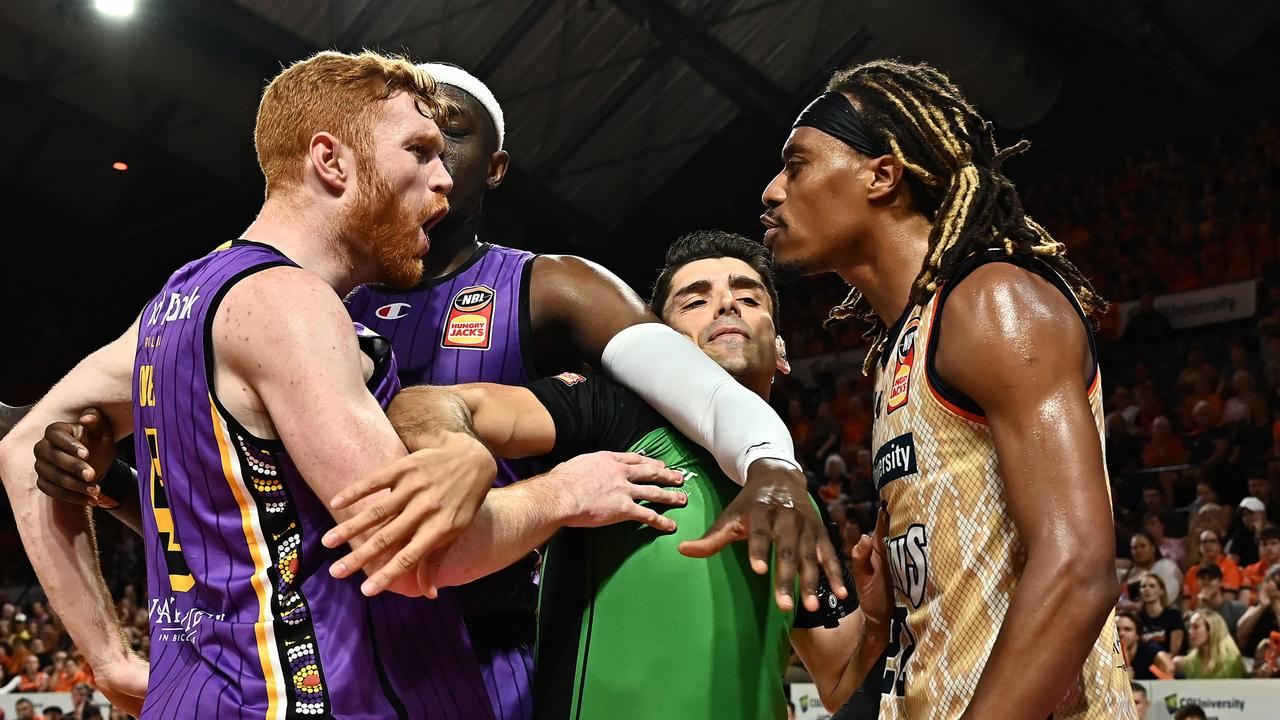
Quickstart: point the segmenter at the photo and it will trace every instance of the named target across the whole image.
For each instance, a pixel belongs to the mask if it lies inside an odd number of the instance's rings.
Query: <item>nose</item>
[[[447,195],[453,187],[453,180],[442,160],[437,157],[430,165],[428,181],[428,185],[429,189],[438,194]]]
[[[720,317],[728,314],[732,314],[741,317],[741,305],[730,288],[726,288],[723,292],[718,293],[716,297],[716,317]]]
[[[772,208],[779,206],[784,201],[786,196],[784,188],[785,179],[783,171],[779,171],[766,187],[762,195],[762,201],[765,206]]]

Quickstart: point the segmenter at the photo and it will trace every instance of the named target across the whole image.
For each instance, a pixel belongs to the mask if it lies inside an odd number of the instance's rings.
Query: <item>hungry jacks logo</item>
[[[491,342],[492,317],[496,300],[496,292],[488,286],[478,285],[462,289],[455,296],[451,304],[445,324],[441,343],[441,347],[481,350],[489,349]]]

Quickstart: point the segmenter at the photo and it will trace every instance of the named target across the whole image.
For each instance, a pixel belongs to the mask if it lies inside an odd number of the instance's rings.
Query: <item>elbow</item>
[[[1065,591],[1071,594],[1072,602],[1082,614],[1086,614],[1101,626],[1114,606],[1120,594],[1120,587],[1114,571],[1114,560],[1109,553],[1091,549],[1060,558],[1055,576]]]

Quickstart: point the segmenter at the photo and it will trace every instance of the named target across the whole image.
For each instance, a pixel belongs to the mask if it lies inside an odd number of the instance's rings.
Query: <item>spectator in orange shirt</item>
[[[1258,543],[1259,561],[1242,569],[1242,585],[1240,599],[1247,605],[1256,604],[1260,585],[1271,567],[1280,564],[1280,527],[1272,525],[1263,528],[1258,535]]]
[[[1236,600],[1242,585],[1242,576],[1237,565],[1223,554],[1221,535],[1213,529],[1205,529],[1199,535],[1199,544],[1202,561],[1190,567],[1186,572],[1183,585],[1183,612],[1187,612],[1200,593],[1200,582],[1196,575],[1202,566],[1216,565],[1222,574],[1221,590],[1227,600]]]
[[[1167,417],[1161,416],[1154,419],[1152,425],[1151,438],[1144,448],[1143,453],[1143,467],[1148,468],[1162,467],[1185,464],[1188,459],[1188,452],[1185,446],[1177,436],[1173,434],[1171,424]]]
[[[24,661],[22,674],[16,676],[0,690],[0,692],[16,692],[27,693],[48,691],[49,676],[40,670],[39,659],[34,655],[27,655]]]
[[[67,657],[62,660],[53,677],[50,692],[71,692],[77,684],[86,682],[87,677],[81,670],[79,664],[74,658]]]

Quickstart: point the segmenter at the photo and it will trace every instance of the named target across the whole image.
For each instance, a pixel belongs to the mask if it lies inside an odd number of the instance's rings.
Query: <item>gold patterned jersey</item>
[[[996,451],[982,411],[973,401],[944,385],[932,370],[932,346],[939,336],[938,319],[949,288],[943,286],[927,303],[906,309],[890,333],[890,339],[876,369],[873,476],[889,516],[887,548],[897,604],[883,681],[880,716],[883,720],[959,718],[971,700],[1026,563],[1025,548],[1010,517]],[[1136,716],[1113,621],[1110,617],[1083,666],[1076,692],[1052,716],[1054,720],[1128,720]],[[1002,253],[989,259],[1011,261],[1049,279],[1075,301],[1065,283],[1040,261],[1005,258]],[[1103,417],[1099,378],[1096,370],[1088,394],[1102,443]]]

